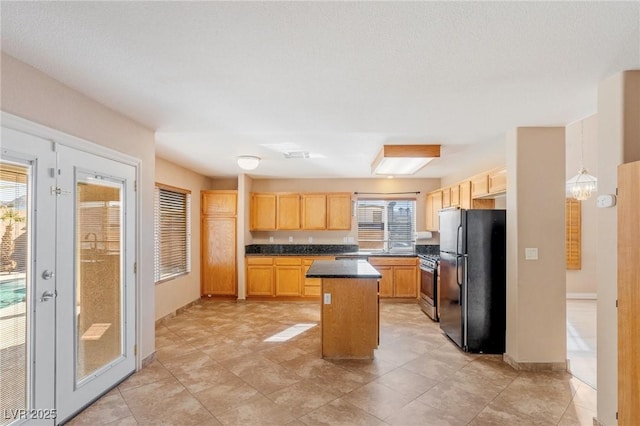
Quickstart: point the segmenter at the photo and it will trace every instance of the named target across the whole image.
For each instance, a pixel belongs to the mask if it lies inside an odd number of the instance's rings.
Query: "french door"
[[[10,178],[25,184],[23,189],[18,189],[1,199],[3,211],[9,211],[6,202],[12,205],[13,213],[2,215],[6,229],[8,217],[14,216],[12,235],[3,239],[1,281],[5,276],[8,283],[20,280],[25,290],[25,300],[12,305],[24,306],[24,320],[18,321],[19,308],[14,307],[12,313],[3,317],[0,309],[0,322],[12,315],[13,325],[1,325],[2,341],[5,347],[5,329],[14,334],[24,333],[24,343],[11,345],[8,354],[16,351],[22,356],[2,357],[2,391],[0,401],[3,417],[1,424],[21,423],[56,424],[67,419],[135,370],[135,223],[136,201],[134,191],[135,171],[133,166],[4,128],[2,132],[2,188],[16,186]],[[13,390],[16,395],[10,399],[5,396],[5,372],[11,372]],[[24,234],[17,235],[15,225],[19,223]],[[5,359],[13,359],[15,364],[5,365]],[[16,259],[18,255],[25,256],[26,262]]]

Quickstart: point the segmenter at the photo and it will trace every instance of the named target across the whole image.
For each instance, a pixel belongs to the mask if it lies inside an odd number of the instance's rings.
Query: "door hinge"
[[[137,344],[134,344],[133,353],[134,351],[134,356],[137,356]]]
[[[71,191],[67,190],[63,190],[62,188],[54,186],[52,186],[51,185],[50,190],[51,195],[70,195],[71,193]]]
[[[618,420],[618,412],[616,412],[616,420]]]
[[[617,298],[615,304],[616,302],[616,308],[618,308],[618,301]]]
[[[137,262],[134,262],[133,268],[133,272],[136,273],[137,273]]]
[[[137,190],[137,180],[134,180],[134,192],[138,191]]]

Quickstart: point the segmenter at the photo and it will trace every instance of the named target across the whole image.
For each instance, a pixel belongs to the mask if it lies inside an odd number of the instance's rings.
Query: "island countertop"
[[[342,260],[315,260],[311,265],[306,274],[306,278],[373,278],[377,279],[383,277],[378,271],[365,260],[355,259],[344,259]]]

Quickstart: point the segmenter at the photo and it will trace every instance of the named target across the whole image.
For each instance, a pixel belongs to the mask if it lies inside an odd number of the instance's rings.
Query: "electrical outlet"
[[[310,236],[308,238],[308,243],[313,243],[313,238],[314,237]]]
[[[274,238],[275,237],[271,236],[269,238],[269,243],[273,243],[274,242]]]
[[[323,303],[326,305],[332,304],[331,303],[331,293],[324,293],[324,299]]]
[[[289,236],[288,239],[288,240],[290,243],[294,241],[294,237],[293,236]]]

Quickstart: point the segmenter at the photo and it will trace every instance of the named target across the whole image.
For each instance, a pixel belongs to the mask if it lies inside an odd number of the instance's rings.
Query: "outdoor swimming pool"
[[[11,280],[0,282],[0,308],[4,308],[11,305],[21,302],[25,299],[26,292],[25,279],[18,279],[14,280]]]

